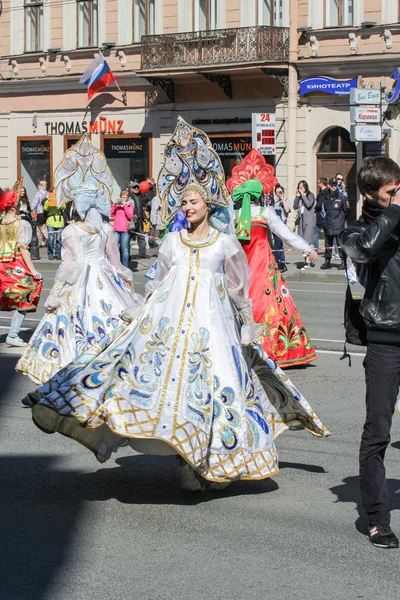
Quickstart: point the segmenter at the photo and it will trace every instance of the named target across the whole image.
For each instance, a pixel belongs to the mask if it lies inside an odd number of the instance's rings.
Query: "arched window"
[[[325,133],[324,137],[322,139],[318,150],[318,154],[337,154],[335,153],[343,154],[345,153],[356,154],[356,145],[351,141],[349,132],[345,129],[340,127],[334,127]]]

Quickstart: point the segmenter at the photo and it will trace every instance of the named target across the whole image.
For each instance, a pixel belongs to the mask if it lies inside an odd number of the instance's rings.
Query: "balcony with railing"
[[[260,26],[223,29],[148,36],[142,36],[141,55],[141,73],[150,75],[155,73],[193,71],[203,70],[207,68],[214,70],[220,67],[224,68],[253,65],[257,63],[261,65],[275,63],[281,64],[288,61],[289,49],[289,29],[281,27]]]

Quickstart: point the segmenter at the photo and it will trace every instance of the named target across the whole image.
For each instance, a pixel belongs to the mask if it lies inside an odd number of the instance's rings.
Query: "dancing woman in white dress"
[[[206,138],[190,134],[187,143],[180,129],[179,143],[171,142],[186,158],[188,145],[192,152],[191,179],[178,194],[191,229],[167,234],[160,247],[155,279],[148,284],[146,301],[138,311],[127,311],[130,324],[117,330],[105,347],[104,340],[98,346],[98,355],[93,359],[94,352],[83,355],[28,398],[32,406],[33,420],[43,431],[63,433],[91,449],[99,461],[104,462],[121,446],[129,444],[134,449],[147,454],[176,454],[180,456],[179,481],[183,489],[193,491],[202,489],[204,483],[227,483],[240,479],[260,480],[278,472],[278,460],[274,438],[287,427],[302,427],[321,437],[329,434],[306,401],[272,360],[256,345],[259,333],[252,317],[251,305],[248,297],[249,271],[245,255],[236,237],[214,229],[213,213],[215,205],[228,206],[229,198],[222,179],[222,168]],[[215,158],[206,185],[199,185],[193,161],[205,172],[211,158]],[[177,204],[175,192],[163,193],[166,211]],[[169,183],[175,173],[175,157],[172,163],[167,160],[165,169]],[[162,192],[163,175],[159,176],[159,188]]]

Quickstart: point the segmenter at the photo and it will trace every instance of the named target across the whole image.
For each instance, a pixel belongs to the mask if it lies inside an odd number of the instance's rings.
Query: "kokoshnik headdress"
[[[273,165],[267,164],[263,155],[253,148],[245,157],[241,163],[232,168],[232,176],[227,180],[226,185],[232,196],[234,202],[242,200],[242,205],[236,229],[236,234],[239,239],[246,240],[250,240],[251,220],[251,199],[258,199],[262,193],[269,194],[278,183]]]
[[[163,225],[167,225],[180,209],[182,198],[185,192],[190,190],[198,191],[211,208],[210,223],[220,230],[227,230],[232,219],[231,201],[225,183],[225,177],[221,161],[213,147],[207,135],[202,131],[188,124],[182,117],[178,117],[177,125],[172,136],[166,146],[164,154],[164,163],[158,177],[157,188],[161,203],[161,211],[160,218]]]
[[[62,160],[55,172],[55,194],[57,206],[62,206],[68,201],[73,200],[77,211],[81,219],[85,219],[99,229],[102,221],[100,213],[106,216],[110,216],[110,208],[113,185],[113,178],[104,154],[93,145],[88,134],[84,134],[76,144],[65,152]]]

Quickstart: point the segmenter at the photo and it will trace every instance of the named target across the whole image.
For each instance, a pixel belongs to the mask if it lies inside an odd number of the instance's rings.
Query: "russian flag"
[[[103,55],[100,52],[97,57],[91,62],[84,72],[79,83],[83,83],[87,86],[88,100],[90,100],[96,93],[105,88],[115,81],[115,78],[108,64]]]

